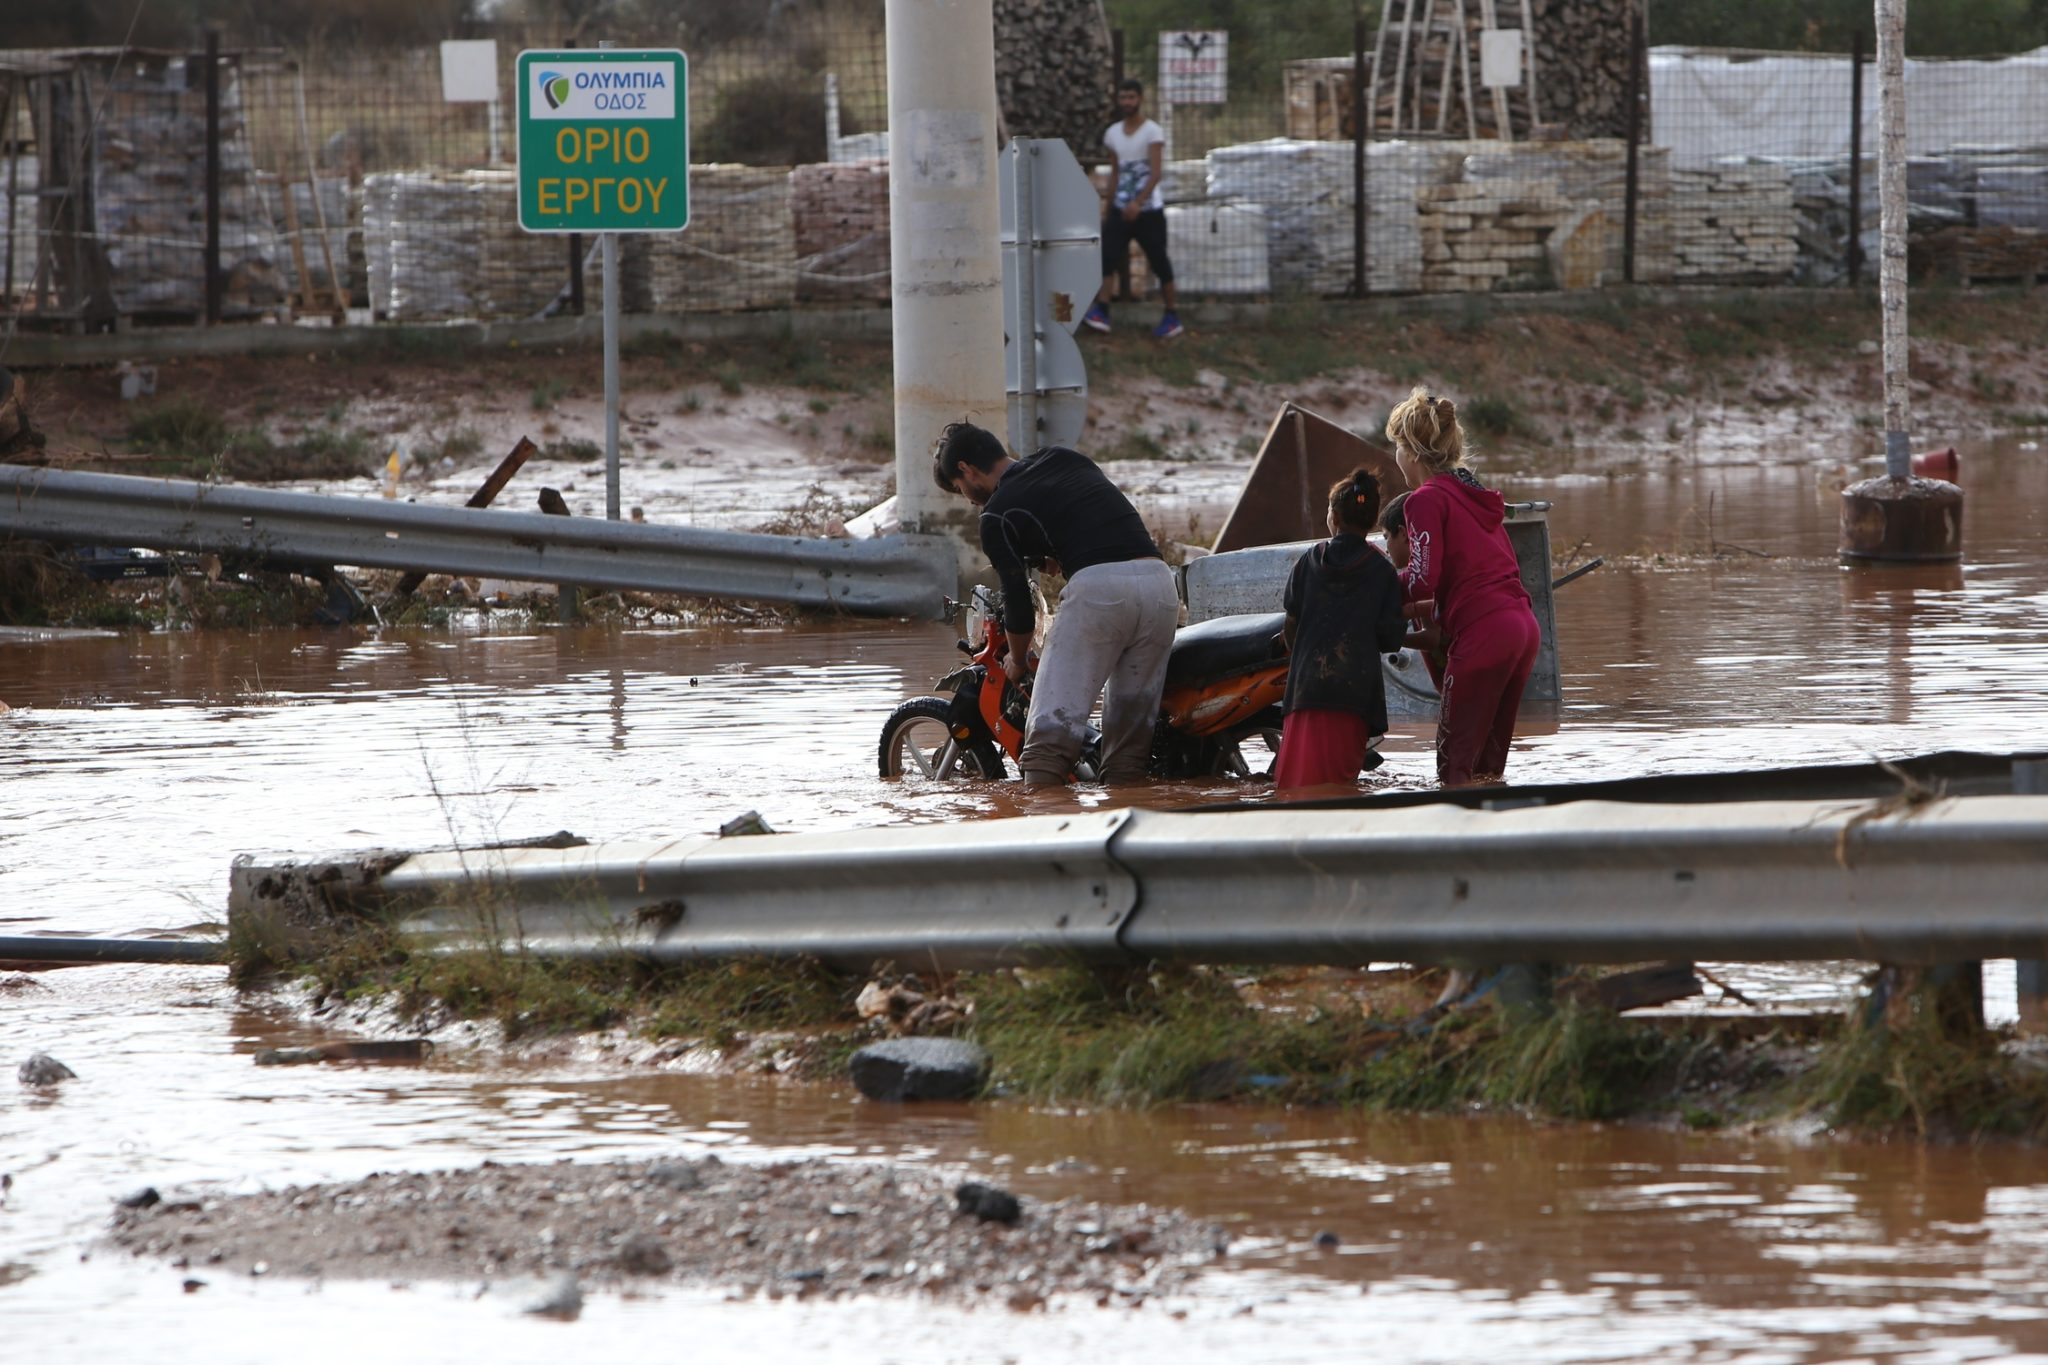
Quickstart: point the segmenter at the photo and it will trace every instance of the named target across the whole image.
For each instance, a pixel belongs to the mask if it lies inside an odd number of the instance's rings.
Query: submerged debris
[[[66,1080],[76,1079],[76,1073],[64,1063],[45,1053],[36,1052],[22,1063],[17,1073],[20,1084],[27,1087],[42,1089],[54,1087]]]

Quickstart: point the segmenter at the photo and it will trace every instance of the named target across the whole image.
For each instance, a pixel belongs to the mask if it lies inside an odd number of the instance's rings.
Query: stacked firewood
[[[1100,152],[1104,131],[1114,117],[1111,42],[1099,0],[996,0],[996,79],[1007,137],[1063,138],[1085,162]],[[1148,62],[1138,61],[1139,75],[1149,77]]]

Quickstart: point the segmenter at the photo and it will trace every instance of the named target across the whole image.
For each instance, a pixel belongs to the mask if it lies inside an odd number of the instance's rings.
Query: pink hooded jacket
[[[1504,499],[1499,492],[1483,487],[1468,475],[1436,474],[1410,495],[1404,505],[1410,559],[1401,576],[1407,600],[1435,599],[1436,614],[1449,640],[1490,614],[1512,606],[1530,611],[1530,599],[1521,582],[1517,560],[1504,529]]]

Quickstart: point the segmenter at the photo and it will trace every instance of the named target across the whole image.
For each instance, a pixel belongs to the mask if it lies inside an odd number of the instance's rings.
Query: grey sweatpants
[[[1027,779],[1065,781],[1084,746],[1089,718],[1098,695],[1102,696],[1103,782],[1140,781],[1146,774],[1153,731],[1178,618],[1179,601],[1172,570],[1159,559],[1146,559],[1092,566],[1072,576],[1062,592],[1034,681],[1026,733],[1018,767]]]

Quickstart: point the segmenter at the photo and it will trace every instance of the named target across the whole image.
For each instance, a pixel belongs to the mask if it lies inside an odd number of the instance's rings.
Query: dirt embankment
[[[1281,402],[1295,399],[1369,434],[1415,383],[1453,396],[1490,470],[1514,474],[1666,460],[1849,460],[1881,451],[1881,363],[1875,300],[1836,291],[1749,291],[1743,293],[1440,302],[1277,305],[1263,322],[1201,324],[1165,347],[1138,335],[1084,336],[1092,384],[1087,451],[1166,469],[1245,462]],[[123,404],[108,368],[65,369],[28,375],[28,390],[53,458],[77,464],[270,480],[378,480],[397,451],[401,496],[464,495],[522,434],[544,448],[520,483],[574,484],[602,456],[602,367],[596,350],[496,346],[484,352],[396,342],[382,352],[342,356],[195,360],[158,366],[156,395]],[[648,515],[731,525],[800,504],[811,484],[863,493],[886,489],[894,444],[888,343],[819,341],[799,336],[770,341],[686,342],[656,336],[627,348],[623,379],[624,458],[632,500],[646,499]],[[2048,424],[2048,311],[2020,292],[1927,290],[1914,299],[1912,380],[1915,430],[1933,444]]]
[[[585,1286],[687,1285],[769,1295],[918,1295],[1030,1309],[1064,1294],[1134,1302],[1179,1289],[1225,1250],[1222,1232],[1171,1210],[1021,1199],[973,1182],[955,1185],[930,1170],[813,1162],[743,1165],[708,1159],[595,1164],[487,1165],[470,1171],[375,1175],[361,1181],[227,1198],[147,1200],[117,1213],[111,1237],[115,1245],[193,1272],[398,1280],[555,1282],[529,1310],[565,1313],[564,1277]]]

